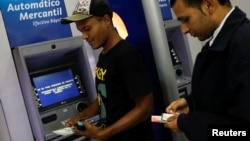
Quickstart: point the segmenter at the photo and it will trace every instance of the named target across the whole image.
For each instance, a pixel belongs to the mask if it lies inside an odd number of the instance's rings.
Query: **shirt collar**
[[[227,14],[224,18],[222,22],[221,22],[219,26],[215,31],[212,36],[209,42],[209,46],[211,47],[214,41],[221,30],[225,23],[230,14],[232,13],[235,8],[234,6]]]

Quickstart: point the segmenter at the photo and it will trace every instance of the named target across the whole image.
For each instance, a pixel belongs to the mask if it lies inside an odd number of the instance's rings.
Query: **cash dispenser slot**
[[[56,121],[57,117],[57,115],[55,114],[51,115],[50,115],[46,117],[42,118],[42,123],[45,124],[49,123],[53,121]]]

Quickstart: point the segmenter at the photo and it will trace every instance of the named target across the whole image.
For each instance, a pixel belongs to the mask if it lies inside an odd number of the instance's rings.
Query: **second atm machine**
[[[177,89],[178,87],[179,96],[181,97],[190,93],[191,91],[191,79],[192,75],[193,65],[191,58],[191,54],[189,48],[186,37],[182,34],[181,29],[180,22],[176,20],[166,20],[164,21],[163,21],[166,34],[168,43],[169,51],[176,79]]]
[[[71,140],[84,137],[72,135],[64,136],[56,135],[53,131],[64,128],[64,122],[85,108],[93,98],[96,95],[93,77],[88,60],[87,55],[83,47],[83,41],[81,37],[69,37],[71,38],[60,39],[23,46],[13,49],[13,54],[23,95],[25,102],[31,127],[33,132],[34,140],[39,141]]]

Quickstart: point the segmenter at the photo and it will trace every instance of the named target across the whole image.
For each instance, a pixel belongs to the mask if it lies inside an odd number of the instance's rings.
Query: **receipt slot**
[[[64,128],[64,122],[88,106],[90,100],[89,97],[96,95],[95,90],[94,82],[87,55],[84,49],[83,41],[81,37],[72,37],[61,39],[22,46],[13,49],[13,55],[22,91],[23,96],[28,113],[29,120],[31,125],[34,137],[36,141],[74,140],[73,139],[81,138],[74,135],[62,136],[55,134],[53,131]]]

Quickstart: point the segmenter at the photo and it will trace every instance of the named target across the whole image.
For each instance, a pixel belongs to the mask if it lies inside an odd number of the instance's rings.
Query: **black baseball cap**
[[[61,23],[63,24],[67,24],[78,21],[83,20],[90,17],[95,16],[102,17],[106,14],[110,16],[111,19],[112,17],[112,12],[113,12],[105,0],[78,0],[78,1],[72,15],[61,19]]]

